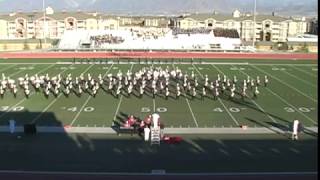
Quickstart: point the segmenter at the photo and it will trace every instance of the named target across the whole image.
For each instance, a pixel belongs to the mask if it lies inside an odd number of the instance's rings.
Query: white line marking
[[[39,74],[49,69],[53,66],[55,66],[55,64],[53,64],[49,66],[38,72],[37,74]]]
[[[92,97],[90,94],[86,101],[81,108],[74,118],[70,125],[73,125],[75,121],[76,121],[80,114],[83,110],[84,108]],[[115,64],[112,64],[108,69],[103,76],[103,79],[107,74],[112,68],[112,66]],[[83,72],[83,74],[87,72],[93,65],[96,65],[94,64],[93,64]]]
[[[153,98],[153,112],[156,112],[156,105],[155,98],[157,97]],[[154,64],[153,63],[151,67],[153,68]]]
[[[249,63],[249,65],[262,66],[271,66],[275,65],[288,66],[319,66],[316,64],[282,64],[278,63],[280,64],[268,63],[264,63],[266,64],[260,63]]]
[[[75,116],[71,123],[69,124],[72,126],[79,116],[80,114],[87,104],[92,96],[90,95],[89,94],[87,99],[78,112]]]
[[[205,78],[204,77],[202,74],[194,64],[192,64],[192,65],[201,77],[201,78]]]
[[[274,79],[275,79],[289,87],[295,90],[301,94],[302,95],[306,97],[312,101],[317,103],[318,101],[311,97],[305,94],[299,90],[287,83],[281,80],[274,76],[269,73],[268,73],[265,71],[257,67],[253,66],[252,67],[260,71],[261,72],[262,72],[268,75]]]
[[[118,113],[120,106],[123,98],[122,94],[120,98],[120,99],[115,112],[113,120],[116,120],[116,117]]]
[[[4,68],[0,70],[0,72],[2,72],[15,67],[16,66],[18,65],[16,63],[15,65],[7,67]]]
[[[195,116],[193,112],[188,99],[186,95],[186,93],[184,93],[184,96],[188,106],[190,112],[194,122],[196,126],[197,128],[198,126],[198,124]],[[175,68],[174,64],[172,64],[173,68]]]
[[[153,112],[157,111],[156,110],[155,98],[153,98]]]
[[[121,103],[122,103],[123,96],[122,93],[119,101],[119,102],[117,106],[117,108],[114,115],[113,119],[115,122],[116,118],[116,117],[120,108]],[[132,63],[130,70],[131,71],[132,71],[134,64]]]
[[[288,102],[283,98],[276,93],[272,91],[272,90],[267,87],[266,89],[270,92],[275,96],[276,96],[282,101],[289,106],[296,110],[296,112],[300,113],[302,115],[312,122],[316,125],[318,124],[310,118],[300,111],[294,106]]]
[[[220,99],[219,97],[218,99],[219,101],[224,108],[228,114],[230,116],[237,126],[241,125],[239,123],[235,118],[229,111],[227,107],[225,105]],[[214,65],[210,65],[219,71],[220,73],[225,74],[215,66]]]
[[[4,113],[0,115],[0,118],[4,116],[10,112],[11,110],[12,112],[12,109],[16,108],[16,106],[20,105],[22,103],[26,100],[29,99],[26,97],[24,97],[24,98],[19,101],[19,102],[12,106],[10,107],[12,108],[8,109],[9,110]],[[29,97],[30,98],[34,93],[30,93]],[[23,69],[22,71],[24,71]],[[19,72],[21,72],[20,70]]]
[[[266,116],[267,114],[267,117],[273,121],[275,123],[277,123],[277,121],[264,110],[259,104],[254,101],[255,100],[250,99],[251,101],[252,102],[258,107],[260,111],[262,111]],[[246,73],[241,70],[240,71],[241,73],[246,75],[250,77],[252,77],[250,75]]]
[[[312,76],[317,78],[318,76],[313,74],[309,72],[298,68],[294,66],[290,66],[293,68],[308,75]]]
[[[87,99],[78,112],[75,116],[71,123],[69,124],[72,126],[79,116],[80,114],[83,110],[89,101],[92,97],[89,93],[88,95],[88,98]],[[91,66],[92,67],[96,64],[94,64],[90,65],[84,72],[81,73],[85,74],[90,68],[91,70]],[[110,67],[108,71],[111,69]]]
[[[197,128],[198,126],[198,124],[194,114],[191,107],[188,99],[186,97],[185,99],[187,103],[192,116],[195,124],[196,126]]]
[[[286,71],[280,71],[283,72],[289,75],[290,76],[295,78],[301,81],[301,82],[305,82],[304,83],[309,85],[313,87],[318,87],[316,86],[315,85],[311,83],[296,76]]]
[[[7,114],[9,112],[13,109],[15,108],[26,100],[28,99],[25,97],[24,98],[19,101],[19,102],[12,106],[11,107],[9,110],[1,115],[0,114],[0,118]],[[52,67],[52,65],[50,66],[46,67],[48,68],[43,69],[37,73],[39,73],[42,72],[46,70],[47,70]],[[31,93],[29,96],[29,99],[33,94],[35,93]],[[43,111],[40,115],[39,113],[39,116],[43,114]],[[62,74],[65,70],[61,72]],[[34,122],[33,120],[32,122]]]
[[[47,106],[45,109],[43,109],[41,113],[31,121],[33,123],[37,121],[43,114],[45,112],[62,96],[62,92],[61,94],[58,94],[60,95],[56,98],[48,105]]]

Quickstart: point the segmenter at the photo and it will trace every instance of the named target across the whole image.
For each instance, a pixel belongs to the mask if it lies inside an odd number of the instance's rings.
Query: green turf
[[[200,100],[200,98],[193,100],[182,97],[178,100],[171,98],[167,101],[162,97],[152,98],[146,95],[141,99],[134,96],[128,97],[124,96],[117,99],[101,90],[95,98],[83,94],[81,98],[72,94],[68,99],[62,95],[56,99],[51,96],[47,100],[41,92],[33,95],[26,100],[20,91],[16,99],[10,94],[6,94],[4,98],[0,100],[0,125],[6,125],[9,119],[16,119],[19,125],[29,122],[34,122],[43,126],[56,126],[65,125],[97,127],[110,127],[114,120],[118,121],[130,113],[142,118],[154,110],[160,111],[161,118],[167,127],[233,127],[239,124],[245,124],[251,127],[272,126],[286,126],[292,122],[294,118],[298,118],[306,126],[316,126],[318,121],[317,112],[317,73],[318,69],[317,61],[301,60],[216,60],[209,60],[217,64],[179,64],[179,60],[174,64],[153,64],[154,67],[176,66],[189,73],[193,70],[200,80],[206,73],[211,79],[216,77],[218,73],[225,74],[229,77],[236,75],[239,80],[250,76],[255,77],[259,75],[262,81],[264,75],[269,75],[270,83],[267,88],[260,88],[260,96],[254,100],[246,99],[245,101],[239,100],[232,101],[223,97],[215,101],[211,99]],[[31,75],[36,73],[54,75],[59,73],[66,74],[70,73],[74,76],[78,75],[86,70],[94,76],[108,72],[114,74],[120,69],[124,72],[131,68],[135,71],[145,66],[153,66],[150,64],[118,64],[116,59],[114,64],[62,64],[54,64],[58,61],[72,62],[74,59],[64,59],[60,60],[54,59],[33,60],[27,59],[7,59],[0,61],[0,72],[15,78],[23,76],[27,73]],[[121,62],[138,61],[138,60],[120,59]],[[248,64],[218,64],[231,62],[238,63],[250,63]],[[39,63],[52,63],[50,64],[37,64]],[[183,60],[187,62],[191,60]],[[201,60],[193,60],[200,62]]]

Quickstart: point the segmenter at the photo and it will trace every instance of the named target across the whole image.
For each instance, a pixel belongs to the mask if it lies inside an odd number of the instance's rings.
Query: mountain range
[[[243,12],[253,12],[254,0],[45,0],[45,7],[50,6],[56,11],[66,10],[67,11],[75,11],[79,10],[86,11],[91,11],[104,12],[114,14],[125,14],[146,15],[163,14],[165,15],[172,14],[212,12],[214,11],[222,13],[230,13],[234,10],[237,9]],[[317,7],[318,1],[316,0],[270,0],[257,0],[257,13],[271,14],[272,11],[279,15],[288,16],[317,16]],[[42,0],[0,0],[0,12],[5,13],[17,11],[38,11],[42,10]]]

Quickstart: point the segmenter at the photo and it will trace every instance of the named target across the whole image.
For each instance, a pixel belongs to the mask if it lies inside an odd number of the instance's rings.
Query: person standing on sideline
[[[145,141],[149,141],[150,133],[150,129],[146,126],[145,125],[144,132],[144,139]]]
[[[15,131],[15,124],[16,124],[15,120],[9,120],[9,126],[10,132],[12,135]]]
[[[293,140],[298,140],[298,135],[299,121],[298,120],[294,120],[293,123],[292,139]]]
[[[159,127],[160,115],[156,113],[153,113],[152,116],[152,120],[153,128],[158,128]]]

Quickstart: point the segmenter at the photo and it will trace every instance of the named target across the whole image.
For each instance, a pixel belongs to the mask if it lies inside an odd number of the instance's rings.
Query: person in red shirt
[[[127,128],[130,127],[129,121],[127,120],[126,120],[124,125],[123,126]]]
[[[130,126],[134,126],[136,122],[136,120],[135,120],[133,115],[130,115],[128,118],[128,122]]]

